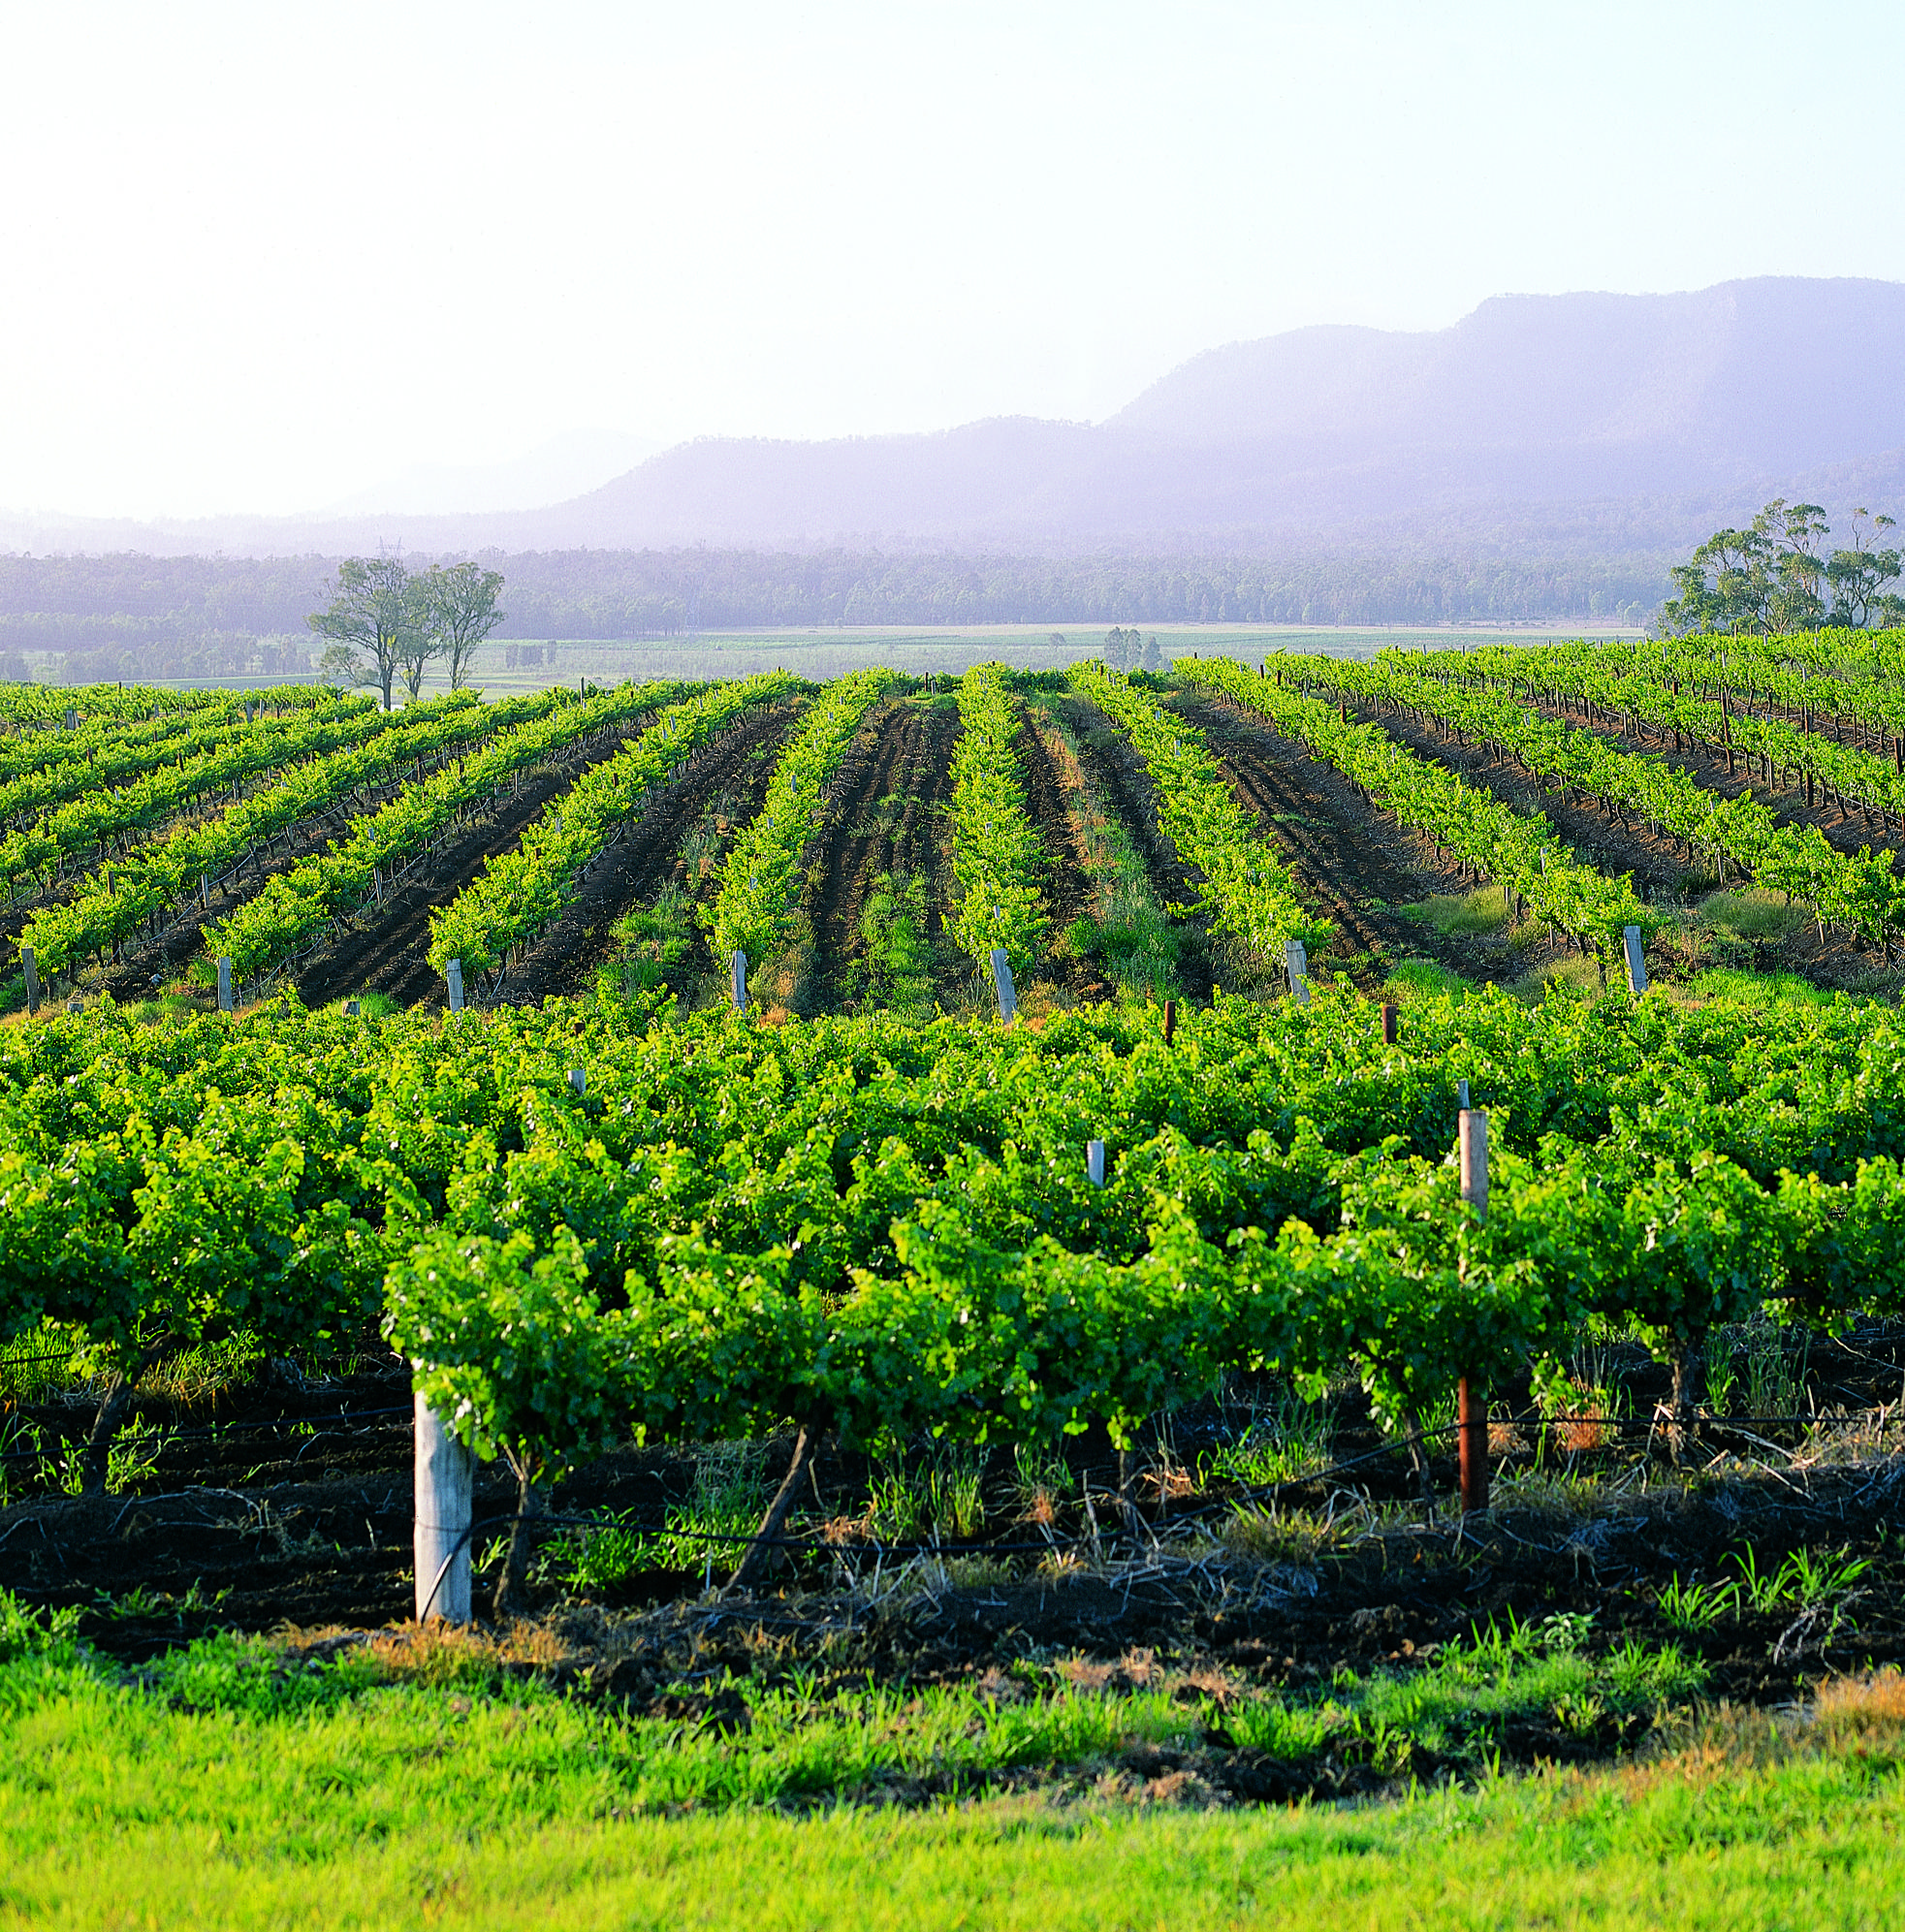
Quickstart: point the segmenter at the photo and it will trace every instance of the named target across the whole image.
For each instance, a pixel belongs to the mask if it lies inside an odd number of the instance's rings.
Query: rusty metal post
[[[1463,1376],[1458,1382],[1459,1482],[1462,1513],[1466,1514],[1486,1511],[1489,1505],[1489,1474],[1487,1403],[1484,1395],[1475,1388],[1471,1378]]]
[[[1164,1002],[1163,1017],[1163,1039],[1166,1046],[1172,1043],[1177,1020],[1177,1002],[1173,999],[1168,999]]]

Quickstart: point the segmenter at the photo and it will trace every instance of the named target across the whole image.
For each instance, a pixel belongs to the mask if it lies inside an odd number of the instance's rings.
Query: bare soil
[[[1353,982],[1375,987],[1400,956],[1419,955],[1476,981],[1505,979],[1538,966],[1551,946],[1511,946],[1504,936],[1490,934],[1443,935],[1393,909],[1435,896],[1468,892],[1473,883],[1426,839],[1405,829],[1378,809],[1336,769],[1229,703],[1188,691],[1172,697],[1171,707],[1200,729],[1232,788],[1292,869],[1303,902],[1336,922],[1338,932],[1312,962],[1338,964]]]
[[[1060,776],[1039,735],[1030,722],[1023,720],[1013,746],[1024,781],[1027,812],[1037,830],[1048,859],[1041,885],[1053,938],[1060,936],[1072,922],[1091,913],[1095,897],[1083,863]],[[1076,1000],[1105,999],[1111,993],[1093,961],[1049,951],[1033,976],[1055,980]]]
[[[615,925],[628,911],[650,903],[671,883],[688,886],[681,859],[682,842],[714,799],[726,797],[743,820],[757,811],[772,775],[773,757],[799,713],[796,705],[762,710],[692,760],[680,780],[651,803],[639,824],[591,865],[576,897],[504,981],[496,998],[505,1003],[534,1004],[550,995],[570,995],[591,986],[600,967],[618,956]],[[700,971],[714,971],[704,937],[698,936]]]

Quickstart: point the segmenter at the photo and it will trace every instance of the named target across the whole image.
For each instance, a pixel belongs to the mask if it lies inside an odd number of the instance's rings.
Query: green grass
[[[1383,997],[1399,1003],[1406,1003],[1412,1000],[1444,996],[1460,1000],[1477,990],[1474,982],[1428,960],[1412,958],[1399,963],[1392,970],[1382,988]]]
[[[1905,1911],[1905,1866],[1897,1859],[1905,1710],[1895,1677],[1783,1731],[1761,1717],[1689,1735],[1681,1757],[1584,1773],[1495,1776],[1481,1758],[1471,1781],[1360,1808],[1180,1809],[1196,1789],[1117,1764],[1131,1745],[1190,1748],[1213,1721],[1278,1757],[1479,1738],[1528,1709],[1646,1708],[1686,1695],[1698,1679],[1675,1651],[1588,1654],[1583,1618],[1492,1631],[1413,1673],[1346,1681],[1307,1699],[1257,1693],[1219,1713],[1158,1689],[1104,1695],[1068,1688],[997,1699],[956,1687],[822,1693],[797,1675],[746,1691],[747,1728],[623,1717],[536,1690],[471,1647],[460,1668],[397,1676],[367,1649],[307,1666],[257,1640],[207,1638],[126,1678],[87,1660],[71,1615],[48,1625],[0,1593],[0,1925],[301,1926],[1195,1927],[1344,1924],[1798,1926],[1894,1924]],[[963,1780],[1060,1764],[1079,1770],[1064,1788],[960,1800]],[[806,1808],[844,1789],[860,1803]]]
[[[1835,996],[1792,972],[1760,973],[1730,967],[1712,967],[1698,973],[1688,985],[1693,998],[1702,1000],[1732,1000],[1764,1007],[1787,1002],[1829,1007]]]
[[[1401,915],[1427,926],[1444,936],[1494,933],[1509,922],[1509,911],[1501,886],[1483,885],[1464,894],[1441,895],[1395,908]]]
[[[1716,892],[1701,902],[1697,914],[1702,922],[1743,939],[1781,939],[1806,923],[1808,916],[1804,908],[1788,904],[1783,895],[1761,887]]]

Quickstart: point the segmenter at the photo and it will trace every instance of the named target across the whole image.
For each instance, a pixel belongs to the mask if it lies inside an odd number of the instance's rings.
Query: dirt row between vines
[[[1076,739],[1081,771],[1103,807],[1114,815],[1143,862],[1150,890],[1159,905],[1194,903],[1206,888],[1202,873],[1183,861],[1160,824],[1156,787],[1147,765],[1109,718],[1087,699],[1069,694],[1054,698],[1053,709],[1065,719]],[[1186,998],[1203,1002],[1211,998],[1217,982],[1209,920],[1199,912],[1174,921],[1184,943],[1176,964],[1177,980]]]
[[[777,755],[800,712],[798,704],[784,704],[754,713],[733,733],[693,759],[681,780],[651,804],[625,839],[608,848],[589,869],[575,898],[507,976],[496,998],[503,1003],[535,1004],[546,997],[576,994],[591,987],[600,968],[619,955],[614,927],[627,912],[650,904],[672,883],[695,896],[683,860],[683,842],[714,803],[725,800],[736,821],[744,823],[759,810]],[[705,935],[696,929],[697,968],[705,974],[714,971]]]
[[[1703,747],[1675,751],[1669,738],[1659,741],[1598,720],[1589,724],[1560,706],[1536,706],[1537,713],[1594,733],[1623,751],[1656,758],[1695,778],[1702,787],[1728,799],[1749,796],[1774,811],[1782,825],[1814,826],[1834,848],[1852,855],[1866,845],[1878,850],[1887,843],[1887,829],[1881,824],[1868,824],[1858,808],[1828,804],[1822,795],[1809,806],[1801,784],[1785,775],[1776,782],[1750,774],[1742,753],[1737,771],[1729,773],[1724,757]],[[1797,715],[1789,720],[1798,728]]]
[[[1047,856],[1047,868],[1040,884],[1050,924],[1047,955],[1033,975],[1059,983],[1076,1000],[1095,1000],[1111,997],[1095,961],[1057,954],[1049,948],[1075,920],[1092,914],[1097,899],[1086,871],[1060,775],[1037,730],[1024,718],[1013,747],[1022,774],[1028,814],[1037,831]]]
[[[841,804],[823,832],[810,909],[815,950],[813,998],[817,1011],[853,1011],[852,982],[870,951],[861,927],[867,900],[881,875],[926,879],[927,940],[937,960],[945,950],[944,910],[950,887],[947,807],[951,794],[951,758],[960,729],[956,703],[944,697],[887,700],[867,719],[838,776]],[[948,966],[946,976],[960,977],[964,968]]]
[[[1445,935],[1393,910],[1434,896],[1468,892],[1472,884],[1456,864],[1370,804],[1340,771],[1226,702],[1187,691],[1172,698],[1172,708],[1201,730],[1233,791],[1290,867],[1303,903],[1336,922],[1338,932],[1311,959],[1339,965],[1355,982],[1378,986],[1396,958],[1421,956],[1474,980],[1502,979],[1527,970],[1552,948],[1516,950],[1496,934]]]
[[[1497,756],[1486,746],[1460,744],[1406,716],[1351,704],[1350,714],[1377,726],[1419,755],[1461,775],[1525,812],[1543,812],[1579,858],[1609,876],[1632,873],[1640,896],[1654,903],[1695,898],[1711,889],[1711,878],[1672,839],[1641,821],[1624,823],[1613,808],[1577,792],[1549,791],[1511,759]],[[1759,969],[1790,971],[1825,988],[1848,987],[1867,981],[1880,962],[1834,932],[1823,943],[1809,921],[1782,939],[1758,943],[1754,961]],[[1686,756],[1666,758],[1708,788],[1734,797],[1749,789],[1744,778],[1719,784],[1714,774]],[[1614,740],[1623,748],[1659,756],[1654,748]],[[1727,779],[1722,762],[1717,778]]]

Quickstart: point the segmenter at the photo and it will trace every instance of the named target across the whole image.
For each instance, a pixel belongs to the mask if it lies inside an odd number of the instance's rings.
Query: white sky
[[[118,4],[0,1],[0,504],[103,515],[304,510],[416,463],[490,464],[577,430],[808,436],[933,428],[1010,411],[1095,420],[1198,350],[1318,321],[1441,328],[1492,293],[1693,288],[1754,272],[1905,276],[1892,97],[1905,50],[1905,7],[1617,0],[1329,4],[1011,0],[1011,4]]]

